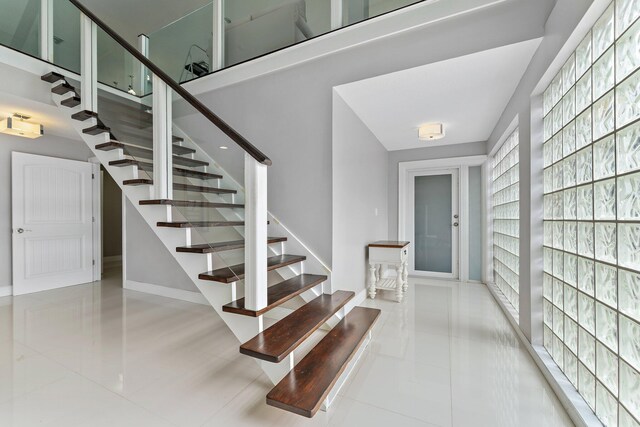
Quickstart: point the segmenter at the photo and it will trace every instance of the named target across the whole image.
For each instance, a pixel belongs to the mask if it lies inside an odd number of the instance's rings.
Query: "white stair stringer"
[[[157,222],[172,221],[172,207],[161,205],[140,205],[139,201],[151,199],[154,192],[153,186],[131,186],[123,185],[123,181],[138,178],[138,169],[136,165],[121,167],[108,165],[111,161],[125,159],[123,149],[107,151],[95,149],[96,145],[110,141],[109,133],[94,135],[84,134],[83,130],[97,124],[97,119],[78,121],[71,118],[72,114],[81,111],[81,107],[67,108],[60,103],[69,96],[52,94],[53,102],[65,112],[65,117],[96,157],[118,184],[124,194],[164,245],[206,299],[240,342],[246,342],[263,330],[263,316],[256,318],[224,312],[221,307],[238,298],[237,283],[227,284],[198,280],[199,273],[213,269],[230,265],[215,257],[196,254],[176,252],[176,248],[188,244],[190,237],[190,229],[179,229],[167,227],[158,227]],[[304,263],[281,268],[277,271],[284,280],[304,272],[327,275],[330,281],[331,271],[313,252],[275,218],[269,213],[269,234],[287,238],[287,253],[306,255],[307,259]],[[295,352],[280,363],[271,363],[254,359],[275,385],[295,366]],[[236,201],[244,199],[244,189],[204,152],[196,145],[192,146],[198,151],[194,157],[209,162],[211,166],[202,170],[223,175],[221,186],[237,190],[241,196]],[[301,294],[301,300],[307,302],[321,294],[332,292],[330,282],[328,281]],[[326,323],[332,327],[351,310],[344,307]],[[223,216],[230,220],[237,220],[243,216],[229,209],[221,209]],[[279,245],[281,250],[270,247],[271,254],[282,254],[285,246]]]

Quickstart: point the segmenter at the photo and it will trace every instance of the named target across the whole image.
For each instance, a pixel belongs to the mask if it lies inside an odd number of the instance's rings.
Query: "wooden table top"
[[[391,241],[387,240],[385,241],[379,241],[372,243],[368,245],[369,247],[390,248],[396,248],[400,249],[405,247],[409,245],[411,243],[408,241]]]

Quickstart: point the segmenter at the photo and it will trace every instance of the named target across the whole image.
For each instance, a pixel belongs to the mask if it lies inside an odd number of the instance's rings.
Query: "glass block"
[[[544,211],[543,215],[545,220],[548,220],[553,218],[553,195],[546,195],[543,197]]]
[[[549,193],[553,191],[553,184],[554,184],[553,180],[554,176],[553,175],[553,167],[549,167],[544,170],[544,192],[545,194]]]
[[[543,304],[543,314],[544,324],[550,326],[550,328],[553,324],[553,307],[552,303],[544,299]]]
[[[620,326],[620,349],[619,353],[622,358],[637,370],[640,370],[640,324],[639,324],[625,316],[620,316],[619,322]]]
[[[564,243],[564,226],[563,222],[559,221],[555,221],[553,224],[553,247],[557,249],[563,249]]]
[[[567,315],[572,319],[577,320],[578,313],[577,302],[577,290],[568,285],[565,285],[564,294],[564,310]]]
[[[575,54],[572,54],[565,64],[562,69],[563,87],[563,94],[566,94],[573,85],[574,85],[576,76],[575,61]]]
[[[545,326],[543,328],[543,340],[544,346],[551,355],[552,347],[552,340],[553,334],[549,327]]]
[[[563,279],[563,252],[559,250],[554,250],[553,257],[553,275],[559,279]]]
[[[575,92],[575,88],[571,88],[563,98],[563,126],[567,125],[571,121],[575,118],[575,96],[576,96]]]
[[[571,122],[567,124],[563,130],[563,154],[565,157],[574,153],[576,148],[575,145],[575,121],[571,121]]]
[[[561,100],[562,96],[562,77],[561,73],[557,73],[559,74],[553,79],[551,87],[552,87],[552,108],[556,106],[557,103]]]
[[[574,255],[565,253],[564,260],[564,281],[568,284],[574,287],[577,286],[577,257]]]
[[[564,355],[564,347],[561,338],[554,336],[553,339],[553,347],[552,355],[554,360],[561,370],[563,369]]]
[[[640,118],[640,69],[616,88],[616,126],[619,128],[639,118]]]
[[[592,81],[591,77],[592,73],[590,69],[576,84],[576,113],[579,114],[587,107],[592,104]]]
[[[563,123],[563,118],[562,103],[558,103],[554,108],[552,112],[553,118],[553,131],[554,135],[562,129]]]
[[[568,318],[564,321],[565,331],[564,335],[565,337],[565,343],[572,352],[576,354],[578,353],[577,343],[578,333],[578,326],[576,322]],[[577,302],[577,295],[576,300]]]
[[[637,397],[640,396],[640,373],[622,360],[620,363],[620,386],[619,397],[620,401],[633,416],[640,419],[640,399]]]
[[[553,189],[554,191],[561,190],[563,187],[563,181],[564,171],[562,166],[562,162],[558,162],[560,163],[557,163],[552,166],[553,170]]]
[[[543,226],[544,238],[543,242],[544,246],[552,247],[553,243],[553,226],[552,222],[544,221]]]
[[[578,288],[583,292],[589,295],[594,296],[594,285],[595,281],[594,266],[594,262],[588,259],[584,258],[578,258]]]
[[[596,301],[596,337],[611,350],[617,353],[618,349],[618,337],[617,314],[614,310]]]
[[[583,40],[579,45],[576,50],[576,72],[578,79],[588,70],[592,63],[591,54],[591,50],[592,42],[591,31]]]
[[[616,0],[616,36],[620,36],[640,15],[640,5],[637,0]]]
[[[580,394],[584,397],[586,401],[592,409],[595,409],[595,378],[583,364],[579,362],[578,373],[578,379],[579,387],[578,387]]]
[[[545,168],[551,166],[553,162],[553,145],[552,141],[549,141],[544,144],[543,148],[544,158],[544,166]]]
[[[636,421],[630,413],[621,405],[619,405],[619,427],[640,427],[640,422]]]
[[[544,260],[543,265],[544,271],[549,274],[553,274],[553,250],[548,248],[544,248],[543,251],[543,256]]]
[[[616,136],[617,156],[617,164],[618,174],[640,169],[640,122],[639,122],[618,132]]]
[[[562,137],[561,135],[557,135],[553,140],[553,161],[556,162],[561,161],[563,157],[563,144]]]
[[[640,273],[633,272],[621,269],[618,274],[619,288],[619,310],[628,316],[640,322]]]
[[[607,92],[612,89],[615,83],[614,64],[614,49],[612,47],[598,60],[594,64],[592,70],[593,80],[592,78],[593,92],[593,99],[595,100],[599,98]]]
[[[596,298],[600,301],[612,307],[617,307],[617,268],[600,263],[596,263],[595,267],[596,269]]]
[[[548,300],[552,300],[553,290],[553,277],[548,274],[544,274],[543,279],[543,296]]]
[[[611,263],[616,263],[617,259],[616,236],[616,224],[608,223],[595,223],[595,258],[599,260]]]
[[[601,421],[607,426],[616,426],[618,417],[617,409],[618,409],[617,399],[601,384],[597,382],[596,389],[596,414]]]
[[[592,142],[592,130],[591,113],[591,109],[587,108],[584,112],[580,114],[576,120],[576,149],[579,149],[588,145]]]
[[[593,194],[592,185],[585,185],[577,188],[577,220],[589,220],[593,219]]]
[[[588,182],[592,180],[593,173],[592,172],[593,167],[592,162],[592,150],[591,145],[577,153],[576,178],[577,183],[580,184]]]
[[[640,271],[640,224],[636,223],[621,223],[619,226],[619,265],[636,271]]]
[[[579,314],[578,312],[579,325],[587,331],[591,333],[595,333],[595,303],[593,299],[583,294],[578,294],[578,306]],[[582,339],[582,335],[580,335],[580,339]]]
[[[616,220],[616,188],[615,179],[610,179],[605,181],[601,181],[594,184],[594,216],[596,220]]]
[[[578,244],[577,252],[581,255],[587,257],[594,257],[594,227],[593,223],[589,222],[582,222],[578,224],[578,237],[577,246]]]
[[[602,55],[613,43],[614,39],[614,14],[613,5],[612,3],[598,20],[592,29],[593,37],[593,58],[596,59]]]
[[[640,37],[640,21],[637,21],[628,32],[623,35],[616,43],[616,82],[620,82],[634,71],[640,66]]]
[[[555,335],[556,335],[561,339],[563,339],[564,329],[564,316],[562,312],[561,308],[553,307],[553,330]]]
[[[544,140],[547,141],[553,137],[553,116],[552,114],[548,114],[543,120],[544,128]]]
[[[596,140],[614,131],[615,122],[614,115],[614,93],[612,90],[595,103],[593,107],[593,138]]]
[[[577,223],[573,222],[565,222],[564,229],[564,250],[571,253],[577,253]],[[566,270],[565,273],[565,281],[566,279]]]
[[[552,86],[549,86],[545,92],[544,91],[543,100],[543,115],[547,117],[548,113],[552,110],[553,105],[552,90]],[[547,139],[545,136],[545,140]],[[545,128],[546,130],[546,125]],[[552,126],[551,129],[552,131]]]
[[[579,328],[578,351],[578,356],[580,360],[591,372],[595,372],[595,339],[588,333],[582,328]]]
[[[562,280],[554,279],[553,286],[553,301],[554,305],[558,307],[559,309],[563,309],[564,297],[563,291],[564,287]],[[556,320],[554,317],[554,321]]]
[[[614,176],[616,172],[616,168],[615,164],[616,160],[616,150],[614,137],[610,136],[594,144],[593,150],[594,156],[593,174],[595,180]]]
[[[577,189],[574,188],[563,191],[564,201],[564,219],[576,219],[577,211]]]
[[[617,179],[617,199],[618,205],[617,209],[618,219],[623,220],[640,220],[640,173],[635,173],[635,174],[623,176]]]
[[[563,194],[560,192],[558,192],[553,194],[553,218],[556,219],[562,219],[563,217],[563,203],[564,199],[563,198]]]
[[[569,351],[565,349],[564,356],[565,354],[564,368],[564,372],[567,377],[572,384],[577,388],[578,384],[578,379],[577,368],[578,362],[576,356]]]
[[[603,345],[597,341],[596,346],[596,376],[616,397],[618,393],[618,359],[617,355],[609,350]]]

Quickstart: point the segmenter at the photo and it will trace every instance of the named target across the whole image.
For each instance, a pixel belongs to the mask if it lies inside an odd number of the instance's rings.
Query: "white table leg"
[[[397,274],[396,281],[396,298],[397,302],[401,302],[403,298],[403,263],[401,263],[396,265],[396,270]]]
[[[406,292],[408,288],[408,262],[406,259],[403,264],[403,291]]]
[[[370,263],[369,268],[369,296],[371,299],[375,299],[376,293],[376,265],[372,263]]]

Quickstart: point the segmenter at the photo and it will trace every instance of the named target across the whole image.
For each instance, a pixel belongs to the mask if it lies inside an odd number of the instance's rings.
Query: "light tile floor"
[[[383,309],[374,331],[374,339],[330,410],[309,420],[265,405],[265,397],[271,386],[254,361],[238,354],[238,342],[211,308],[120,289],[119,271],[113,271],[101,282],[14,298],[0,298],[0,427],[13,426],[271,426],[560,426],[573,425],[485,287],[477,284],[451,284],[411,280],[407,298],[401,305],[388,299],[384,292],[375,300],[366,300],[365,305]]]

